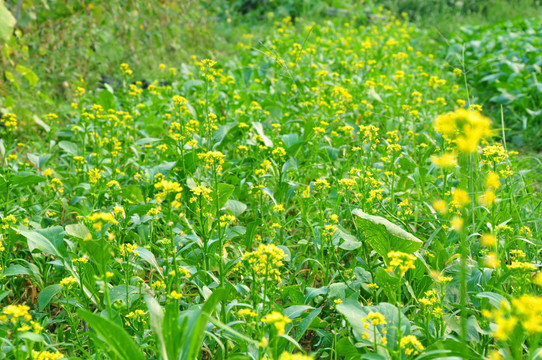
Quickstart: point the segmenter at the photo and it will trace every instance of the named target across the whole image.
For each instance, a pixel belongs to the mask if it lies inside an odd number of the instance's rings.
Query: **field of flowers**
[[[263,37],[248,32],[240,39],[234,56],[216,60],[195,58],[180,67],[157,63],[161,77],[143,82],[127,63],[119,64],[115,80],[96,89],[73,83],[76,96],[67,115],[35,114],[37,129],[32,134],[14,112],[4,113],[0,120],[0,359],[164,359],[263,359],[274,360],[341,359],[537,359],[541,357],[542,313],[540,250],[542,229],[541,162],[508,149],[502,134],[502,119],[485,117],[482,106],[470,102],[463,69],[447,65],[437,56],[429,53],[425,34],[402,18],[383,13],[369,17],[336,18],[318,23],[275,17],[273,30]]]

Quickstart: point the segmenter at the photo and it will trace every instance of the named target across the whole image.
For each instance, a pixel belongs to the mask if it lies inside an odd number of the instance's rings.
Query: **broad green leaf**
[[[6,7],[3,0],[0,0],[0,40],[5,41],[9,40],[13,31],[13,29],[16,23],[16,20],[11,13]]]
[[[218,205],[221,209],[224,206],[234,192],[235,188],[233,185],[224,183],[219,183],[218,186]]]
[[[131,185],[123,187],[121,192],[123,197],[130,202],[136,204],[142,203],[144,200],[143,194],[140,188],[136,185]]]
[[[28,269],[28,268],[22,265],[16,264],[10,266],[6,269],[5,270],[3,274],[5,276],[30,275],[32,275],[32,271]]]
[[[50,303],[54,296],[55,296],[60,293],[60,292],[62,288],[61,286],[57,284],[53,284],[48,286],[39,292],[38,299],[39,310],[40,312],[44,310],[46,306]]]
[[[27,340],[38,343],[44,342],[45,340],[43,336],[43,335],[28,331],[26,332],[24,332],[17,337],[22,340]]]
[[[30,162],[40,169],[43,170],[45,165],[49,160],[52,156],[50,154],[42,155],[38,155],[29,153],[27,156]]]
[[[140,258],[141,258],[146,262],[152,266],[160,275],[162,275],[162,271],[158,265],[155,255],[147,249],[143,247],[138,247],[136,250]]]
[[[355,209],[352,213],[360,218],[360,228],[363,233],[368,244],[380,255],[387,260],[387,254],[391,251],[399,251],[407,253],[412,253],[418,250],[424,244],[421,240],[405,230],[382,217],[367,214],[359,209]]]
[[[247,205],[239,201],[229,199],[231,200],[227,200],[224,207],[227,209],[231,210],[236,217],[240,216],[247,208]]]
[[[253,122],[252,125],[253,128],[256,132],[261,138],[265,146],[272,148],[273,147],[273,143],[271,139],[265,135],[262,124],[258,122]]]
[[[37,83],[39,79],[38,77],[31,69],[19,64],[16,66],[16,70],[28,81],[32,88],[33,87],[37,84]]]
[[[65,229],[65,233],[71,236],[75,237],[79,239],[87,239],[90,234],[89,230],[87,228],[84,224],[69,224],[71,225],[66,225]]]
[[[34,122],[38,125],[47,133],[51,132],[50,131],[50,126],[42,120],[36,115],[35,115],[31,118],[33,118]]]
[[[221,143],[225,138],[231,129],[232,129],[237,126],[237,122],[231,122],[223,125],[215,131],[214,136],[215,145],[217,145]]]
[[[384,315],[387,323],[385,327],[387,330],[387,334],[382,333],[383,326],[378,327],[376,332],[377,342],[380,342],[382,337],[386,336],[388,341],[388,345],[393,349],[397,347],[397,328],[399,324],[399,311],[397,307],[391,304],[383,302],[375,306],[361,306],[355,299],[350,298],[336,306],[337,311],[343,315],[351,326],[358,341],[362,340],[365,333],[369,336],[369,341],[374,341],[374,327],[371,323],[367,323],[362,321],[370,312],[378,312]],[[405,315],[401,313],[401,328],[403,336],[410,334],[410,323],[408,319]]]
[[[191,340],[188,346],[188,351],[183,352],[182,360],[191,360],[196,359],[201,350],[201,346],[204,336],[205,328],[209,320],[209,318],[214,312],[219,302],[226,299],[229,294],[227,290],[223,288],[215,290],[207,300],[203,306],[190,335]]]
[[[160,352],[164,360],[169,360],[168,353],[163,331],[163,327],[164,313],[161,306],[155,298],[149,295],[145,295],[145,301],[147,305],[148,312],[150,316],[150,327],[153,332],[157,338],[160,348]]]
[[[504,300],[504,302],[508,302],[505,297],[499,294],[492,292],[481,292],[477,294],[476,295],[477,298],[484,298],[488,299],[490,304],[494,307],[498,308],[501,304]]]
[[[36,231],[18,229],[19,233],[23,235],[27,240],[28,246],[31,253],[35,249],[41,250],[43,252],[47,254],[56,256],[58,257],[62,257],[60,253],[50,240],[46,237]]]
[[[103,90],[99,92],[98,97],[99,101],[97,102],[105,108],[103,109],[117,109],[117,104],[116,99],[113,93],[112,93],[108,90]]]
[[[16,186],[23,187],[37,184],[42,182],[46,180],[46,178],[42,176],[35,175],[31,173],[17,173],[19,174],[12,175],[9,179],[9,183]]]
[[[72,142],[68,141],[60,141],[58,144],[59,147],[67,153],[71,155],[78,155],[79,149],[78,151],[78,147]]]
[[[119,285],[111,288],[110,293],[111,303],[114,303],[119,300],[123,301],[126,304],[130,304],[134,301],[140,297],[141,288],[131,285],[126,285],[122,284],[124,285]]]
[[[107,347],[108,353],[122,360],[145,360],[146,358],[144,354],[139,350],[139,346],[135,343],[131,336],[121,327],[112,321],[90,312],[79,308],[77,311],[80,317],[87,322],[91,329],[94,329],[100,336],[102,341],[108,345]]]
[[[369,97],[379,102],[383,102],[382,99],[378,93],[372,88],[370,90],[369,88],[368,95]]]
[[[84,251],[88,254],[90,259],[94,261],[98,265],[98,269],[102,275],[105,271],[105,268],[108,262],[111,257],[111,245],[103,238],[99,239],[86,241],[82,240],[79,241],[79,244]]]
[[[7,291],[0,292],[0,301],[1,301],[8,296],[11,292],[10,290],[5,290]]]
[[[163,140],[159,138],[152,138],[146,137],[141,139],[140,139],[135,142],[134,145],[141,145],[153,143],[159,141]]]
[[[60,226],[55,226],[42,229],[35,229],[34,231],[42,235],[48,239],[53,245],[58,252],[62,257],[66,257],[67,253],[64,240],[64,229]]]

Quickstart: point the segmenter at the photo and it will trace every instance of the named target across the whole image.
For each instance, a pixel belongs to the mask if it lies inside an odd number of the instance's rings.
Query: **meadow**
[[[128,62],[107,63],[112,69],[98,85],[99,71],[89,83],[82,77],[68,83],[65,98],[50,100],[23,101],[28,91],[20,84],[0,107],[0,359],[77,359],[162,360],[223,359],[279,360],[342,359],[538,359],[542,357],[542,280],[540,249],[542,238],[542,163],[535,149],[524,149],[524,142],[508,142],[506,124],[518,122],[512,115],[539,111],[536,53],[529,59],[535,79],[523,77],[522,69],[511,71],[525,89],[519,101],[490,101],[487,74],[476,74],[476,69],[496,70],[484,59],[472,66],[461,53],[436,40],[404,13],[397,14],[378,6],[354,7],[348,16],[293,17],[265,10],[266,32],[239,26],[226,35],[235,39],[227,56],[208,57],[188,56],[183,62],[141,61],[139,67],[149,67],[143,76]],[[26,84],[34,77],[23,69],[15,83]],[[506,89],[504,75],[492,79],[495,89]],[[465,49],[481,46],[473,36]]]

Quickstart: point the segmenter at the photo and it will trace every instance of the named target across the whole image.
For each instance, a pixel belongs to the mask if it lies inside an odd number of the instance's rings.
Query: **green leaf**
[[[111,256],[111,246],[104,238],[100,238],[102,239],[83,241],[85,240],[79,241],[81,248],[89,255],[90,259],[94,260],[98,266],[98,269],[102,275],[106,266]]]
[[[14,27],[16,23],[16,20],[11,13],[6,7],[3,0],[0,0],[0,40],[6,41],[10,39]]]
[[[117,109],[117,104],[116,99],[113,93],[112,94],[109,90],[103,89],[105,90],[100,91],[98,95],[99,101],[97,102],[105,108],[103,109]]]
[[[62,257],[67,257],[67,253],[64,241],[64,229],[60,226],[55,226],[42,229],[38,229],[34,230],[36,232],[42,235],[48,239],[53,245],[60,255]]]
[[[60,292],[62,288],[61,286],[57,284],[53,284],[53,285],[48,286],[41,291],[38,296],[38,302],[39,310],[40,312],[44,310],[46,306],[50,303],[54,296],[55,296],[60,293]]]
[[[32,271],[28,269],[28,268],[22,265],[16,264],[9,266],[5,271],[3,275],[6,276],[29,275],[32,275]]]
[[[8,296],[11,292],[10,290],[5,290],[7,291],[0,292],[0,301],[1,301]]]
[[[210,317],[216,309],[218,302],[224,300],[228,297],[229,293],[226,289],[221,288],[214,291],[204,304],[198,317],[195,325],[190,336],[191,340],[188,346],[188,351],[183,353],[182,360],[191,360],[196,359],[201,350],[201,345],[204,337],[205,329]]]
[[[84,224],[69,224],[71,225],[66,225],[65,229],[65,233],[76,238],[81,239],[87,239],[90,234],[89,230],[87,228]]]
[[[498,308],[503,301],[508,302],[505,297],[499,294],[492,292],[481,292],[477,294],[476,295],[477,298],[484,298],[488,299],[490,304],[494,307]]]
[[[264,131],[263,130],[263,126],[261,123],[257,122],[253,122],[252,125],[253,128],[256,132],[261,138],[265,146],[272,148],[273,147],[273,143],[271,139],[265,135]]]
[[[19,64],[16,66],[16,70],[28,81],[32,88],[33,87],[37,84],[37,83],[39,79],[37,75],[29,68],[26,67]]]
[[[360,353],[358,349],[352,342],[350,338],[346,337],[342,337],[337,343],[336,346],[336,350],[338,354],[342,359],[343,356],[345,360],[355,359],[359,359]]]
[[[122,360],[145,360],[146,358],[144,354],[140,351],[138,346],[126,331],[121,327],[112,321],[90,312],[79,308],[77,311],[80,317],[88,323],[88,325],[98,333],[103,341],[108,345],[106,348],[109,354]]]
[[[155,298],[149,295],[145,295],[145,300],[150,317],[150,327],[158,339],[158,342],[160,346],[160,352],[164,360],[169,360],[166,344],[163,331],[163,327],[164,313],[161,306]]]
[[[36,231],[17,229],[17,231],[21,234],[27,239],[28,246],[31,253],[34,249],[38,249],[47,254],[56,256],[57,257],[62,257],[59,251],[51,241],[51,240]]]
[[[155,255],[147,249],[143,247],[138,247],[136,250],[139,255],[139,257],[152,266],[153,266],[156,271],[161,275],[162,275],[162,271],[158,265]]]
[[[42,176],[35,175],[30,173],[21,173],[14,175],[9,178],[9,182],[13,185],[17,186],[22,187],[33,185],[40,183],[46,180],[46,178]]]
[[[4,74],[7,80],[17,88],[17,90],[20,90],[20,86],[17,81],[13,74],[11,72],[7,71],[5,71]]]
[[[35,115],[31,118],[33,118],[34,122],[38,125],[47,133],[51,132],[50,131],[50,126],[42,120],[36,115]]]
[[[59,147],[67,153],[71,155],[78,155],[78,148],[74,143],[67,141],[60,141],[58,144]]]
[[[362,243],[354,236],[348,233],[340,228],[338,228],[334,236],[334,241],[333,242],[334,244],[338,243],[339,238],[340,239],[344,240],[343,241],[339,246],[339,248],[349,251],[354,250],[360,247],[361,247]],[[336,243],[335,239],[338,239]]]
[[[368,96],[373,99],[379,102],[383,102],[382,99],[378,93],[372,88],[368,91]]]
[[[135,300],[139,298],[141,290],[140,288],[132,285],[126,285],[122,284],[124,285],[119,285],[111,288],[110,293],[111,303],[114,303],[119,300],[123,301],[126,304],[132,304]]]
[[[27,156],[30,162],[40,169],[43,169],[45,165],[51,157],[51,155],[50,154],[42,155],[37,155],[29,153]]]
[[[226,203],[230,197],[233,193],[235,189],[234,185],[223,183],[219,183],[218,186],[218,205],[221,209]]]
[[[368,244],[380,255],[387,260],[387,254],[391,251],[399,251],[407,253],[412,253],[419,249],[424,243],[418,238],[382,217],[370,215],[365,213],[359,209],[355,209],[352,213],[361,218],[360,223],[360,227]]]
[[[388,346],[392,349],[397,348],[397,328],[399,324],[399,312],[398,308],[391,304],[387,303],[381,303],[375,306],[362,306],[354,299],[350,298],[336,306],[337,311],[343,315],[353,329],[355,337],[360,341],[365,333],[369,336],[368,340],[374,342],[374,326],[369,322],[363,322],[362,319],[366,317],[371,312],[378,312],[384,315],[387,325],[384,327],[388,330],[386,335],[381,332],[383,327],[377,327],[376,332],[377,342],[380,342],[383,336],[387,336]],[[401,328],[403,336],[410,334],[410,323],[408,319],[405,315],[401,313]],[[368,328],[364,327],[368,324]]]
[[[26,332],[24,332],[17,337],[22,340],[27,340],[38,343],[44,342],[45,340],[43,336],[39,334],[28,331]]]
[[[246,211],[247,207],[247,205],[239,201],[230,199],[226,202],[224,207],[229,210],[231,210],[236,217],[240,216],[242,213]]]
[[[231,129],[232,129],[238,125],[234,122],[230,122],[223,125],[218,129],[215,131],[214,136],[214,140],[217,145],[221,143],[227,135]]]
[[[141,189],[136,185],[131,185],[123,187],[121,192],[123,197],[127,200],[132,203],[137,204],[144,202],[144,198]]]

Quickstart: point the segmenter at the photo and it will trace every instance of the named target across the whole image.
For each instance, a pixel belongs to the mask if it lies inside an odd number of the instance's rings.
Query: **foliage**
[[[24,1],[17,22],[17,27],[10,39],[6,41],[0,37],[0,107],[13,107],[25,123],[32,123],[36,111],[53,111],[63,114],[70,104],[65,101],[74,95],[73,91],[78,86],[95,88],[103,82],[115,87],[118,80],[114,75],[118,64],[128,61],[138,73],[139,80],[158,77],[159,72],[156,66],[166,58],[173,64],[177,64],[193,55],[207,54],[207,44],[214,43],[212,19],[195,0],[175,1],[148,1],[144,2],[128,0],[114,1]],[[15,13],[17,1],[7,1],[8,9]],[[4,25],[2,16],[0,22]]]
[[[532,18],[506,22],[487,26],[462,28],[461,32],[454,38],[450,46],[448,57],[451,63],[457,67],[465,69],[466,79],[481,103],[488,103],[492,108],[496,118],[500,117],[500,105],[504,105],[504,111],[506,126],[514,130],[512,140],[519,145],[527,144],[539,149],[542,148],[542,144],[539,139],[542,134],[542,110],[539,106],[542,102],[542,85],[540,81],[542,61],[542,18]]]
[[[143,83],[136,68],[120,59],[115,66],[115,83],[93,88],[87,83],[68,83],[70,100],[62,104],[62,112],[37,112],[32,133],[20,120],[19,108],[7,109],[0,120],[0,302],[0,356],[17,359],[266,359],[277,360],[338,359],[539,358],[542,329],[539,260],[541,230],[540,163],[507,149],[495,134],[500,122],[489,119],[467,94],[461,73],[423,49],[436,45],[426,32],[386,12],[378,12],[369,18],[361,5],[347,17],[333,17],[320,22],[270,15],[270,32],[248,31],[238,38],[233,53],[224,59],[193,58],[179,65],[156,62],[156,80]]]

